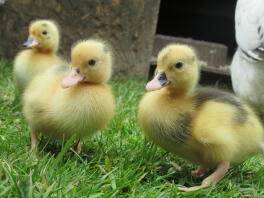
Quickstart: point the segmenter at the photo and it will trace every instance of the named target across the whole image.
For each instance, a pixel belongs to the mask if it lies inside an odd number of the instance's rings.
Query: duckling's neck
[[[192,97],[189,93],[185,92],[177,92],[173,90],[169,89],[165,89],[160,91],[161,94],[158,94],[158,98],[159,104],[164,104],[163,110],[165,112],[171,111],[168,109],[172,109],[177,110],[178,113],[182,112],[191,111],[192,107]],[[164,113],[166,114],[168,113]]]
[[[39,48],[35,48],[32,50],[36,53],[43,54],[55,54],[56,51],[51,49],[45,49]]]
[[[188,98],[192,96],[193,90],[177,89],[173,87],[167,87],[166,86],[165,91],[167,95],[172,97],[175,98]]]
[[[81,86],[95,85],[99,85],[103,83],[93,82],[82,81],[82,82],[77,83]]]

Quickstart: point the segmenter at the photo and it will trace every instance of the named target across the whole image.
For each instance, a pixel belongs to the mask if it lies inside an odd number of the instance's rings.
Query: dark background
[[[160,11],[157,28],[157,34],[161,34],[173,36],[190,38],[207,41],[221,43],[226,45],[229,49],[228,55],[230,60],[236,48],[235,35],[234,19],[234,15],[236,0],[161,0]]]

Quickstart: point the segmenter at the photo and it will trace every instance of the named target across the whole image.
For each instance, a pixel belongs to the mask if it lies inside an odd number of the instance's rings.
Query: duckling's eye
[[[184,64],[182,62],[178,62],[173,66],[177,69],[181,69],[182,68]]]
[[[94,66],[96,64],[96,60],[92,59],[88,61],[88,63],[90,66]]]
[[[49,33],[47,31],[43,31],[42,34],[43,35],[47,35]]]

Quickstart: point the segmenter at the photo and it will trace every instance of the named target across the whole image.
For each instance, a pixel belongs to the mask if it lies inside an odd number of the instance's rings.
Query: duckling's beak
[[[161,88],[169,84],[170,84],[170,82],[167,78],[165,72],[159,72],[154,78],[154,79],[147,83],[146,88],[147,91],[153,91]]]
[[[36,40],[34,36],[29,36],[28,39],[24,44],[24,46],[28,47],[32,47],[38,45],[39,44]]]
[[[75,69],[73,70],[69,73],[67,77],[64,78],[61,84],[62,89],[63,88],[67,88],[76,84],[84,79],[84,78],[80,73],[78,69]]]

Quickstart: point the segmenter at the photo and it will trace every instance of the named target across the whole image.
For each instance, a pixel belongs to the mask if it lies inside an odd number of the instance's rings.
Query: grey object
[[[233,89],[237,95],[247,101],[251,104],[262,114],[264,114],[264,91],[263,87],[264,83],[264,0],[238,0],[236,8],[235,17],[236,39],[238,46],[238,48],[233,58],[231,65],[231,73]]]
[[[0,5],[4,4],[7,0],[0,0]]]

